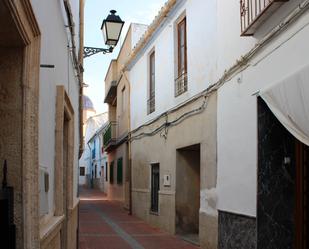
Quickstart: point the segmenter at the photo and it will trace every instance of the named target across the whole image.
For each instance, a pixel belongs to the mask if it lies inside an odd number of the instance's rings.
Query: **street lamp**
[[[106,48],[84,47],[84,58],[88,57],[97,53],[103,52],[103,54],[109,53],[113,52],[114,47],[116,46],[119,40],[120,36],[124,23],[118,15],[116,15],[116,11],[115,10],[111,10],[109,15],[103,21],[101,28],[103,35],[104,41],[108,48]]]

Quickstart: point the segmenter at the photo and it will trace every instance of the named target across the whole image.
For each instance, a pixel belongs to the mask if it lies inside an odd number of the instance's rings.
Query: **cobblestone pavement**
[[[152,227],[136,217],[128,215],[127,211],[123,209],[120,202],[109,200],[100,191],[82,189],[80,193],[79,227],[79,249],[127,249],[131,248],[138,249],[168,249],[195,249],[199,248],[184,241],[177,237],[168,234],[157,228]]]

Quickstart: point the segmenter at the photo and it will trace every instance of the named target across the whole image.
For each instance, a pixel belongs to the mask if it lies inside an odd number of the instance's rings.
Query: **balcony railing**
[[[187,91],[188,87],[187,84],[188,82],[187,73],[184,73],[178,77],[175,81],[175,97],[176,97]]]
[[[106,150],[108,150],[108,147],[111,145],[115,144],[116,140],[116,129],[117,127],[116,122],[110,122],[106,128],[103,135],[103,141],[105,149]]]
[[[241,35],[244,36],[248,36],[253,35],[255,31],[261,23],[265,21],[269,16],[285,2],[290,1],[288,0],[240,0],[240,6],[241,28]]]
[[[148,114],[149,114],[155,111],[155,95],[153,92],[147,102],[147,110]]]

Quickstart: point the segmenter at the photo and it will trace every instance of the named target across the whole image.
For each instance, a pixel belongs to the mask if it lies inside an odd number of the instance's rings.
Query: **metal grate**
[[[116,124],[117,126],[116,122],[110,122],[106,128],[103,135],[103,139],[104,147],[106,148],[111,142],[115,142],[116,140]]]
[[[184,73],[178,77],[175,81],[175,97],[176,97],[187,91],[188,89],[187,82],[188,84],[187,73]]]
[[[160,183],[160,179],[159,164],[152,164],[151,167],[151,211],[154,212],[158,212],[159,210],[159,197]]]

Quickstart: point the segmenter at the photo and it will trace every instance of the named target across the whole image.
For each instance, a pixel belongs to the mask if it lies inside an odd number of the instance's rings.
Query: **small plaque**
[[[171,186],[171,175],[169,174],[165,175],[163,177],[163,185],[166,186]]]

